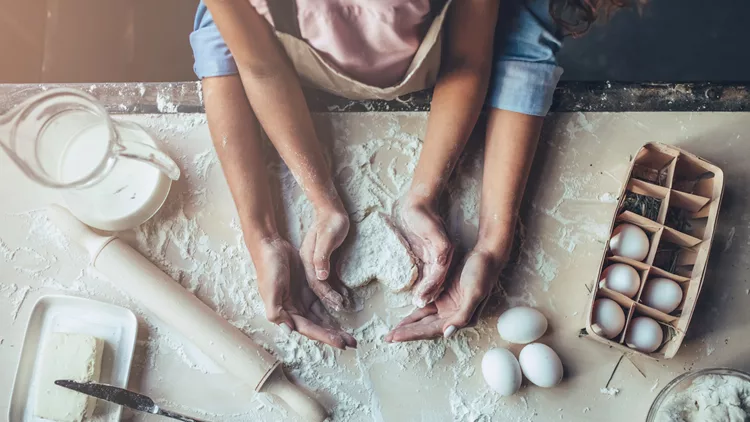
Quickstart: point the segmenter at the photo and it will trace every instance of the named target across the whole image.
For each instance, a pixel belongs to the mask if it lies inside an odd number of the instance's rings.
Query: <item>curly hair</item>
[[[566,34],[575,37],[580,36],[586,33],[594,22],[601,18],[607,19],[616,11],[623,8],[630,8],[640,11],[646,0],[550,0],[549,10],[551,15],[555,21]]]

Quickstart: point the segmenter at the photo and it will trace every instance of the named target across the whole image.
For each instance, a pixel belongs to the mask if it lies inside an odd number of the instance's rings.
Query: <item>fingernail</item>
[[[279,326],[283,333],[288,336],[291,335],[292,331],[291,327],[286,323],[280,323]]]
[[[454,325],[451,325],[445,329],[444,334],[444,338],[449,338],[455,333],[457,329]]]
[[[316,270],[316,275],[318,279],[322,281],[327,279],[329,276],[329,272],[326,270]]]

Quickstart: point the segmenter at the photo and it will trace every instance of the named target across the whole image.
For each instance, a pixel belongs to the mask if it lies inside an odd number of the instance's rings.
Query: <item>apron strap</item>
[[[297,9],[295,0],[267,0],[267,5],[272,18],[276,30],[290,35],[296,38],[301,39]]]

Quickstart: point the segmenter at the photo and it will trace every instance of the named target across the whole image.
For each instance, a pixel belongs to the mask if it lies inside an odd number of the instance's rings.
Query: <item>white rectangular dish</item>
[[[45,422],[47,420],[33,416],[34,411],[41,350],[50,335],[55,332],[78,333],[91,335],[103,339],[104,345],[100,382],[123,388],[127,387],[137,333],[137,321],[135,316],[130,310],[117,306],[79,297],[50,295],[41,297],[35,305],[28,322],[9,407],[9,422]],[[121,407],[104,401],[98,401],[93,417],[97,421],[120,421]]]

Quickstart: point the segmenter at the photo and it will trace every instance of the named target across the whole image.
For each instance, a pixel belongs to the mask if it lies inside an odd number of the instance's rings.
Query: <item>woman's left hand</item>
[[[447,338],[451,336],[459,329],[474,325],[481,311],[481,305],[488,298],[499,279],[500,273],[504,265],[504,260],[498,259],[495,255],[483,250],[475,249],[467,255],[461,269],[450,281],[447,287],[435,301],[423,308],[417,309],[386,335],[385,342],[399,342],[437,338],[443,336]]]

